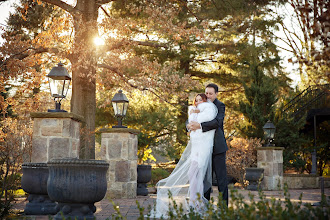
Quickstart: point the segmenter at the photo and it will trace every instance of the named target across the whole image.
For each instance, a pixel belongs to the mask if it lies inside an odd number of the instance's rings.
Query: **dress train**
[[[170,207],[173,207],[173,201],[175,201],[180,207],[181,205],[184,212],[188,212],[192,208],[197,211],[202,211],[205,207],[205,203],[209,202],[205,199],[204,194],[211,186],[212,177],[211,170],[212,153],[213,147],[214,135],[215,129],[204,133],[201,129],[190,132],[190,139],[178,163],[170,176],[159,181],[156,186],[157,190],[156,208],[150,212],[152,218],[166,217]],[[189,120],[195,120],[200,123],[214,119],[217,113],[217,107],[211,102],[198,104],[199,114],[194,113],[190,115]],[[198,200],[198,193],[200,198]]]

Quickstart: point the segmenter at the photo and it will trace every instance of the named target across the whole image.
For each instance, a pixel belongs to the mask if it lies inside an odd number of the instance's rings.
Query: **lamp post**
[[[273,141],[276,129],[276,128],[273,123],[269,120],[268,120],[266,124],[263,127],[264,133],[266,140],[267,143],[263,146],[267,147],[270,146],[274,146],[274,144],[270,142],[272,142]]]
[[[122,125],[122,120],[126,115],[127,110],[129,101],[128,100],[126,96],[122,92],[122,90],[119,90],[118,93],[116,93],[111,101],[114,109],[115,117],[117,118],[118,122],[119,123],[115,126],[111,126],[114,128],[127,128],[127,127]]]
[[[61,103],[62,99],[66,97],[69,87],[71,80],[71,78],[67,70],[60,61],[56,67],[53,67],[49,74],[47,75],[49,82],[50,89],[51,95],[54,99],[55,103],[55,109],[48,109],[48,112],[66,112],[65,110],[61,110]]]

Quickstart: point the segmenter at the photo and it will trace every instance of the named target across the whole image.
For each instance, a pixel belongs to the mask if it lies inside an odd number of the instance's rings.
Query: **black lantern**
[[[122,125],[122,120],[126,115],[127,110],[129,101],[128,100],[126,96],[122,92],[122,90],[119,90],[115,95],[111,101],[114,109],[115,117],[116,117],[118,121],[118,125],[114,126],[111,127],[116,128],[127,128],[127,127]]]
[[[69,87],[71,80],[71,78],[66,68],[64,68],[63,64],[59,62],[58,66],[52,68],[52,69],[48,75],[47,75],[49,82],[50,89],[51,95],[54,99],[55,103],[55,109],[49,109],[48,112],[66,112],[65,110],[61,110],[61,103],[62,99],[66,97]]]
[[[265,147],[266,146],[273,146],[275,145],[271,142],[273,142],[276,129],[276,128],[273,123],[269,120],[268,120],[266,124],[263,127],[265,137],[266,141]]]

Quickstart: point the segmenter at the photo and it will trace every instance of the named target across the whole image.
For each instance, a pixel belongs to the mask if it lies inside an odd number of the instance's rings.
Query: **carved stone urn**
[[[48,162],[49,170],[49,176],[47,186],[48,193],[50,198],[58,202],[56,209],[57,213],[54,217],[54,219],[59,220],[65,219],[90,220],[95,219],[94,214],[96,210],[94,203],[103,199],[106,193],[107,189],[106,173],[109,167],[109,164],[102,160],[88,160],[72,159],[54,159]]]
[[[47,182],[49,171],[46,163],[22,163],[22,169],[23,175],[21,180],[21,184],[22,188],[25,192],[29,193],[28,200],[29,201],[26,205],[24,212],[27,215],[52,215],[56,213],[56,208],[55,210],[56,205],[55,201],[50,199],[47,193]]]
[[[249,185],[247,187],[248,190],[258,190],[259,183],[260,183],[263,178],[263,174],[264,170],[263,168],[252,167],[250,168],[245,168],[246,173],[245,174],[245,179],[249,181]]]
[[[137,195],[146,196],[147,196],[149,192],[148,193],[147,184],[150,180],[151,182],[151,165],[138,165],[137,168]]]

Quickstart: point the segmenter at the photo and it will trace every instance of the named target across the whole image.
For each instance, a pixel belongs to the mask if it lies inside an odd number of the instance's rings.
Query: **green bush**
[[[180,219],[184,220],[193,219],[197,220],[202,219],[206,220],[210,219],[222,219],[226,220],[241,219],[249,220],[262,219],[280,220],[295,219],[302,219],[306,220],[313,219],[326,220],[330,219],[330,207],[327,203],[325,197],[322,198],[321,206],[314,207],[310,204],[302,204],[302,194],[299,202],[292,203],[290,200],[290,196],[286,186],[284,192],[284,201],[274,199],[276,198],[267,199],[263,192],[260,190],[258,196],[259,198],[257,202],[254,195],[250,194],[248,201],[244,201],[244,198],[237,190],[231,189],[230,204],[228,208],[223,201],[220,194],[218,198],[218,203],[214,206],[214,201],[211,197],[211,202],[207,204],[206,210],[202,213],[192,209],[188,212],[184,212],[181,205],[178,205],[172,198],[172,205],[170,205],[167,219]],[[144,208],[140,206],[137,201],[137,205],[140,213],[139,219],[154,219],[149,216],[145,217]],[[113,204],[117,214],[112,215],[112,219],[126,219],[126,217],[122,216],[115,204]],[[149,213],[152,208],[150,205],[147,212]]]
[[[160,168],[156,168],[152,169],[152,178],[150,182],[151,185],[156,185],[157,182],[162,179],[166,178],[170,175],[170,171],[169,173],[166,169]]]
[[[16,190],[20,187],[21,183],[21,175],[20,173],[16,173],[8,174],[8,172],[0,176],[0,219],[1,219],[5,218],[9,213],[10,215],[10,210],[12,206],[12,203],[14,200]],[[6,164],[1,162],[1,170],[0,173],[4,173],[2,172],[3,167],[10,167]]]

